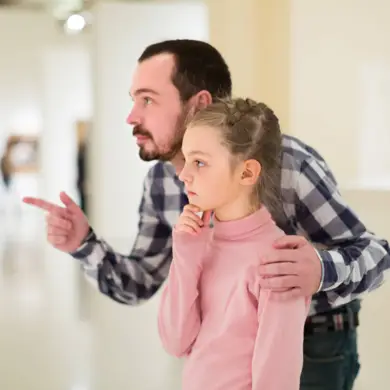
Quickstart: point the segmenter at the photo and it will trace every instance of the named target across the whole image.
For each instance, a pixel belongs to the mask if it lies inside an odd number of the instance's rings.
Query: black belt
[[[312,316],[307,318],[305,325],[305,335],[309,335],[313,334],[333,332],[339,331],[350,330],[355,329],[359,324],[359,316],[357,312],[351,310],[350,308],[346,307],[347,308],[331,311],[328,313],[324,313]]]

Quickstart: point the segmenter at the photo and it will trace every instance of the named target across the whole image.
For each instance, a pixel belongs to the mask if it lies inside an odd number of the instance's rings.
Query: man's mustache
[[[147,137],[151,139],[153,138],[150,132],[149,132],[145,129],[139,126],[135,126],[133,130],[133,136],[137,136],[138,135]]]

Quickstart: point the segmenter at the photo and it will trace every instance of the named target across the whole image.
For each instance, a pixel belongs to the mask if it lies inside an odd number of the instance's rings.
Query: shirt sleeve
[[[261,390],[265,389],[270,390],[299,390],[300,386],[300,380],[303,364],[303,354],[304,326],[309,308],[310,304],[310,300],[305,298],[299,298],[294,300],[280,301],[272,298],[274,293],[268,290],[261,290],[258,305],[258,318],[259,322],[254,351],[252,366],[252,390]]]
[[[313,158],[305,161],[298,176],[298,185],[296,189],[296,217],[299,230],[312,242],[319,245],[317,252],[322,262],[323,272],[321,284],[321,290],[327,293],[329,302],[334,303],[338,301],[351,301],[362,294],[378,287],[384,280],[383,272],[390,267],[390,249],[387,241],[376,236],[368,230],[342,198],[339,192],[335,181],[329,170]]]
[[[87,276],[92,280],[96,281],[101,292],[117,302],[129,305],[135,305],[153,296],[160,287],[167,276],[172,256],[172,250],[171,227],[161,220],[155,210],[151,196],[152,169],[145,179],[142,198],[139,208],[139,230],[130,255],[124,255],[116,252],[102,238],[98,238],[92,228],[85,241],[77,251],[70,254],[80,261]]]
[[[193,344],[197,337],[201,324],[199,289],[199,283],[204,256],[207,243],[209,228],[203,228],[200,236],[192,236],[188,234],[174,231],[173,236],[173,258],[166,286],[164,288],[161,299],[158,317],[158,324],[159,334],[163,345],[166,351],[173,356],[180,357],[189,353]]]

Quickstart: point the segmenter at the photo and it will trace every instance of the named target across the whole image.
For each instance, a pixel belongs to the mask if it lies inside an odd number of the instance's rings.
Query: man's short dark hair
[[[168,53],[173,55],[175,59],[175,69],[172,75],[172,82],[178,90],[182,101],[185,102],[197,93],[203,90],[207,90],[211,95],[214,101],[217,99],[230,97],[232,92],[232,85],[230,71],[225,61],[220,53],[211,45],[205,42],[201,41],[186,39],[179,39],[175,40],[168,40],[156,43],[147,47],[139,58],[138,62],[141,62],[154,56],[159,54]]]

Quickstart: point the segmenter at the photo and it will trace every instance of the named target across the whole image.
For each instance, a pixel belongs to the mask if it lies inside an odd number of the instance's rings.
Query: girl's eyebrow
[[[193,150],[188,153],[189,156],[194,155],[202,155],[210,157],[211,155],[208,153],[198,150]]]

